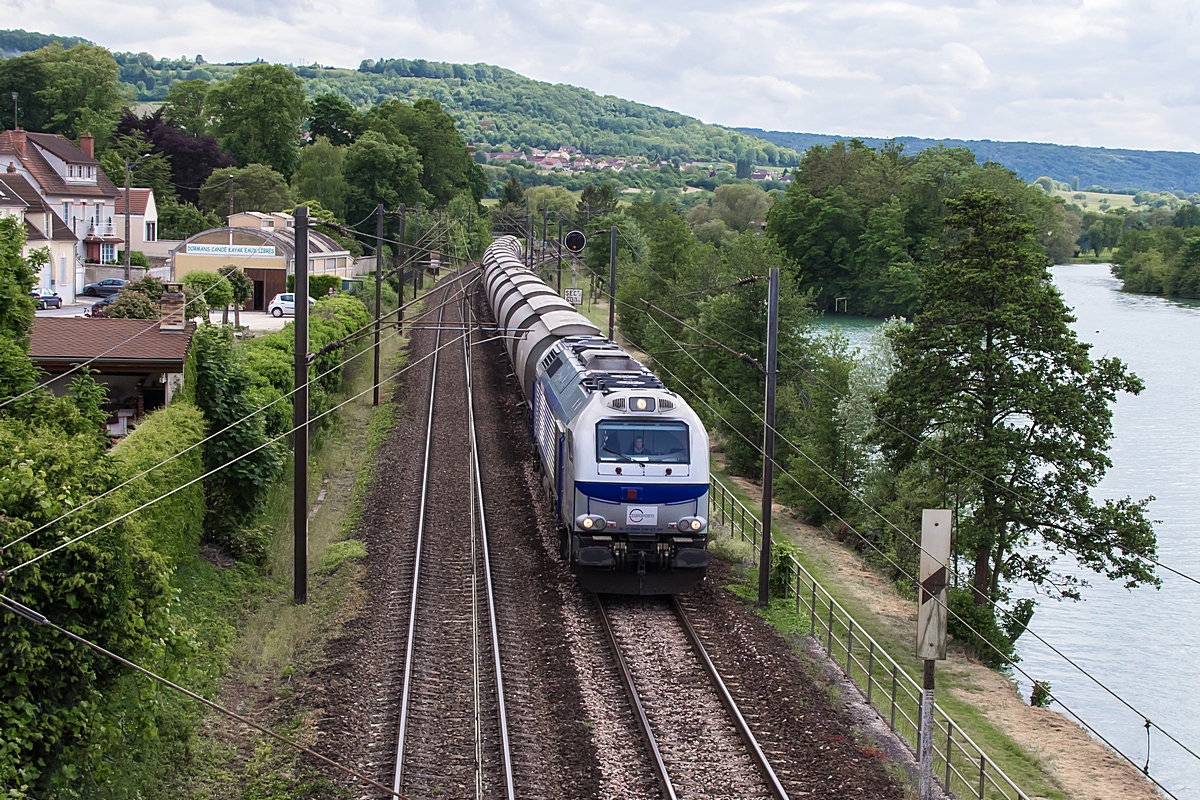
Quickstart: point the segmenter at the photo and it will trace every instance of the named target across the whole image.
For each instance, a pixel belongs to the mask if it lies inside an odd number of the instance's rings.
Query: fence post
[[[951,767],[952,747],[952,737],[954,722],[947,716],[947,728],[948,734],[947,739],[946,762],[946,776],[944,788],[947,792],[950,792]]]
[[[810,636],[815,638],[815,633],[816,591],[817,587],[814,577],[812,584],[812,588],[810,608]]]
[[[986,756],[981,753],[980,760],[980,776],[979,783],[978,800],[983,800],[985,787],[985,774]]]
[[[848,631],[847,642],[847,658],[846,665],[847,677],[853,680],[852,675],[852,658],[851,654],[853,637],[853,620],[848,617],[847,626]]]
[[[832,602],[832,597],[829,597],[827,602],[829,610],[827,634],[827,651],[828,655],[832,660],[833,656],[832,648],[833,634],[834,609]]]
[[[891,697],[890,720],[890,729],[895,732],[896,701],[897,691],[897,678],[898,666],[893,662],[892,676]]]
[[[796,614],[799,615],[801,602],[801,573],[799,569],[794,569],[795,581],[795,602]]]
[[[874,651],[875,643],[872,639],[869,645],[869,657],[867,675],[867,687],[866,700],[868,705],[871,705],[872,689],[872,678],[874,658]]]

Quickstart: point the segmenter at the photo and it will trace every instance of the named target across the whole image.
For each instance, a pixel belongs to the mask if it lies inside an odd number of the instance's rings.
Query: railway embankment
[[[1011,678],[981,663],[952,642],[948,660],[938,664],[938,703],[1029,797],[1043,798],[1152,800],[1159,797],[1145,778],[1065,716],[1052,708],[1034,708],[1022,699]],[[912,655],[917,605],[829,531],[802,523],[787,509],[776,504],[775,531],[797,545],[796,559],[910,675],[920,677],[920,664]],[[805,642],[804,646],[825,656],[824,643],[807,638],[811,625],[807,611],[797,616],[790,600],[775,603],[765,617],[779,630]],[[756,593],[757,577],[749,545],[725,549],[736,569],[736,590],[748,599]],[[728,476],[716,468],[722,480],[752,509],[761,505],[760,487],[746,479]],[[844,673],[844,665],[825,660],[832,672]],[[849,690],[853,683],[843,680],[843,691]]]

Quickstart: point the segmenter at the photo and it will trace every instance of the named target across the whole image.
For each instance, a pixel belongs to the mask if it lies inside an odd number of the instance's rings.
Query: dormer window
[[[92,166],[91,168],[90,166],[86,168],[86,177],[91,179],[92,175]]]
[[[68,177],[75,177],[75,169],[74,165],[68,165]]]

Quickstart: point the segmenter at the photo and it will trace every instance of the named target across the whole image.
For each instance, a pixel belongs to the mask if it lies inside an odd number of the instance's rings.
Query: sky
[[[461,0],[204,0],[158,4],[120,0],[0,0],[0,26],[85,37],[114,50],[146,51],[158,56],[202,55],[210,62],[255,60],[356,67],[365,58],[398,57],[501,65],[540,80],[566,83],[686,113],[716,124],[842,135],[1017,140],[1125,148],[1200,151],[1200,0],[1031,0],[1027,2],[908,0],[805,2],[722,0],[497,1]]]

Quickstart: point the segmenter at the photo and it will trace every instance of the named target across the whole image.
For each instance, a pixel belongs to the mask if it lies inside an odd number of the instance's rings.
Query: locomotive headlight
[[[701,517],[685,517],[677,521],[677,529],[686,533],[696,533],[705,529],[706,525],[706,520]]]
[[[635,402],[637,410],[643,411],[647,409],[648,404],[646,398],[637,398]]]
[[[588,531],[602,531],[607,528],[608,522],[604,517],[596,515],[581,515],[576,518],[576,527]]]
[[[692,518],[690,527],[694,531],[700,531],[704,527],[704,523],[701,519],[697,518]]]

